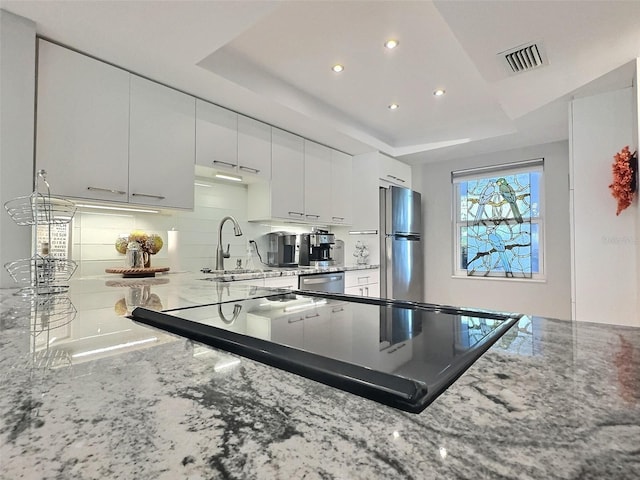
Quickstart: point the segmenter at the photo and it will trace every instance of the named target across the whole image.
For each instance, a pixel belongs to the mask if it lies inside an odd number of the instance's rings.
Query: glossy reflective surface
[[[490,312],[467,311],[429,305],[367,299],[338,295],[297,292],[174,310],[162,314],[138,309],[133,312],[134,319],[190,338],[258,360],[408,411],[420,411],[441,393],[521,316]]]

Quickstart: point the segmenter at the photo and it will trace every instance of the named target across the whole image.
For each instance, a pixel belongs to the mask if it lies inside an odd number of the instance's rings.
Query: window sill
[[[453,279],[457,279],[461,280],[466,279],[472,280],[493,281],[513,283],[547,283],[546,277],[520,278],[493,277],[471,276],[454,274],[450,276]]]

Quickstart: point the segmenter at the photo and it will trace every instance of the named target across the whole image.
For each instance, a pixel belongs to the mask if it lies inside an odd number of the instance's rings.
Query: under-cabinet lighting
[[[242,177],[233,175],[225,174],[215,174],[216,179],[217,178],[238,182],[240,182],[242,181]]]
[[[96,354],[103,353],[125,348],[136,346],[157,341],[159,339],[156,337],[146,339],[137,341],[134,341],[125,343],[97,349],[79,353],[72,355],[72,358],[76,358],[88,356]]]
[[[158,210],[144,209],[136,208],[120,207],[100,205],[76,204],[76,207],[85,208],[98,209],[107,210],[122,211],[129,212],[150,213],[154,213],[156,214],[160,212]]]
[[[194,182],[194,185],[197,186],[204,187],[213,188],[213,185],[204,183]]]
[[[355,230],[353,231],[352,231],[347,232],[351,235],[374,235],[378,234],[378,230]]]

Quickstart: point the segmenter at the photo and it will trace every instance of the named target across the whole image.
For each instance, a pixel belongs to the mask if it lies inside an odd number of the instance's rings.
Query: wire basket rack
[[[18,295],[47,295],[65,292],[69,287],[63,283],[68,281],[78,267],[74,261],[64,258],[55,258],[49,254],[49,247],[51,243],[51,225],[70,223],[75,214],[76,205],[65,199],[52,196],[50,192],[50,186],[46,179],[46,171],[40,169],[36,174],[34,182],[35,190],[31,195],[20,197],[7,201],[4,205],[5,209],[11,218],[19,225],[33,227],[33,244],[32,249],[33,255],[29,258],[8,262],[4,266],[14,280],[19,284],[28,286],[19,290]],[[47,226],[47,238],[46,247],[38,253],[38,226]]]
[[[18,318],[29,319],[31,332],[37,334],[64,326],[68,324],[74,320],[78,312],[67,295],[52,295],[50,296],[14,297],[15,301],[11,302],[10,309],[7,315],[11,317]]]
[[[5,209],[14,222],[21,226],[42,225],[65,224],[70,222],[75,214],[76,210],[75,204],[65,199],[35,192],[30,195],[16,198],[8,201],[4,204]]]
[[[59,293],[66,290],[67,286],[63,283],[70,279],[77,267],[77,263],[71,260],[54,258],[36,254],[30,258],[18,260],[5,264],[5,268],[16,283],[20,285],[28,284],[30,288],[24,288],[20,290],[20,294],[27,294],[31,293],[38,294]]]

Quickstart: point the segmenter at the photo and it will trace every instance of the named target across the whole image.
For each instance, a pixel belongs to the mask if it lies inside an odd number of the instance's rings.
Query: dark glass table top
[[[343,295],[255,288],[250,295],[228,293],[209,304],[161,312],[140,308],[135,309],[131,317],[136,321],[274,366],[406,411],[420,412],[460,376],[503,334],[520,319],[522,315]]]

